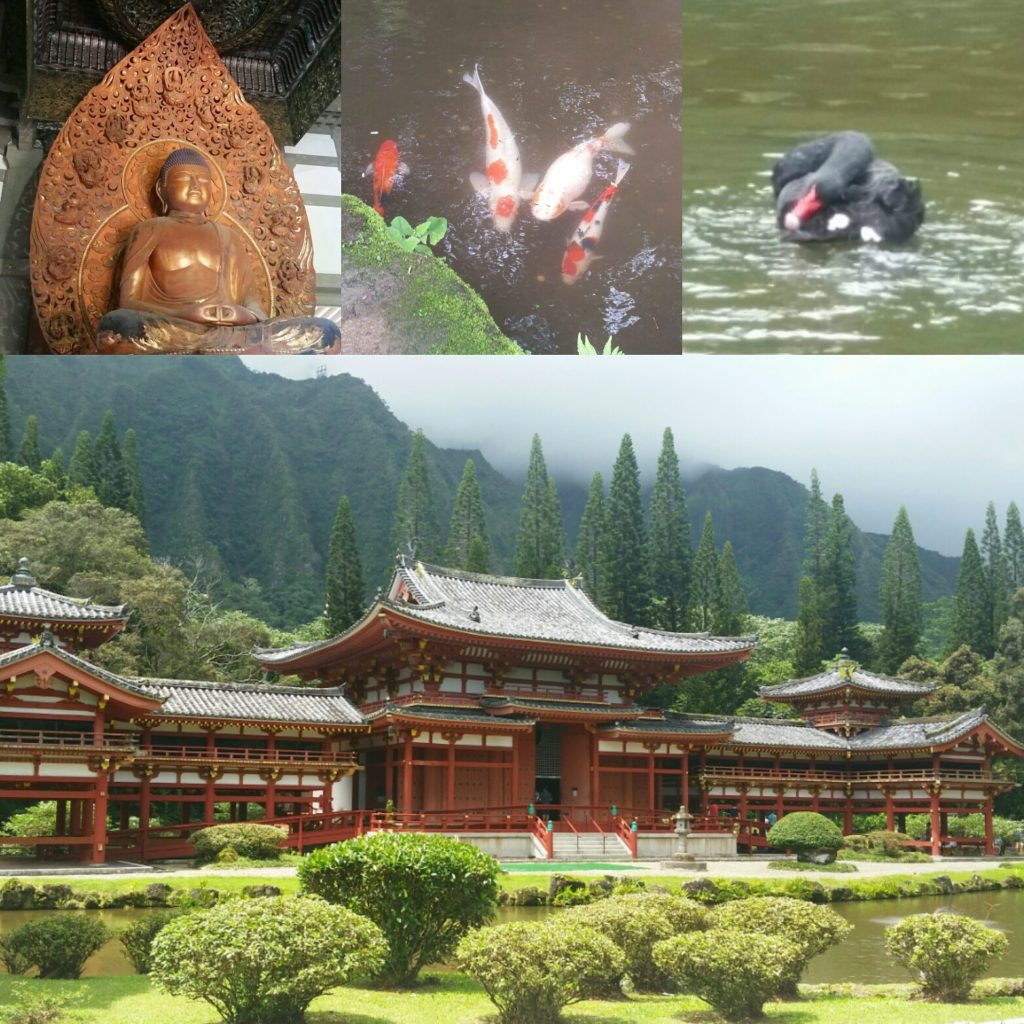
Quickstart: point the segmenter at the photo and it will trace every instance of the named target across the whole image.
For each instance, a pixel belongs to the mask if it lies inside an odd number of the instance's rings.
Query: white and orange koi
[[[596,256],[596,251],[610,206],[624,177],[631,165],[620,159],[618,163],[617,175],[613,183],[607,186],[595,202],[590,205],[568,243],[562,262],[562,279],[565,284],[574,284],[586,271]]]
[[[550,166],[532,199],[532,210],[534,218],[545,221],[555,219],[567,210],[587,209],[588,204],[577,200],[589,184],[593,170],[593,157],[602,150],[630,155],[635,151],[622,139],[630,127],[629,123],[618,123],[609,127],[602,135],[580,143],[562,155]]]
[[[477,90],[480,97],[485,126],[485,175],[475,171],[469,177],[475,190],[486,197],[496,226],[501,231],[509,231],[514,223],[521,198],[528,198],[536,183],[537,175],[530,175],[524,182],[519,151],[515,138],[502,114],[484,90],[476,64],[473,76],[465,74],[462,80]]]

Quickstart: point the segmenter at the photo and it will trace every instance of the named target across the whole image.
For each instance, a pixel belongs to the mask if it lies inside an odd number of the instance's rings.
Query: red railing
[[[633,822],[631,821],[627,822],[626,818],[618,818],[616,822],[616,833],[626,846],[634,860],[637,859],[638,854],[637,847],[637,831],[632,828]],[[637,821],[637,829],[640,825]]]
[[[940,768],[938,773],[930,768],[849,772],[825,771],[797,769],[768,769],[730,766],[720,767],[707,766],[700,774],[702,778],[729,778],[770,782],[776,780],[784,781],[833,782],[839,783],[961,780],[978,781],[993,781],[992,777],[979,770]]]
[[[554,856],[554,850],[553,831],[549,829],[547,823],[540,816],[536,816],[531,819],[531,826],[534,837],[538,840],[546,854],[546,859],[553,860]]]
[[[261,748],[215,748],[211,751],[205,747],[160,745],[136,751],[136,761],[186,760],[198,762],[229,761],[274,762],[294,764],[312,764],[353,765],[357,763],[357,755],[352,751],[268,750]]]
[[[0,746],[25,746],[25,745],[79,749],[130,750],[134,748],[133,742],[124,738],[122,734],[106,734],[98,739],[92,731],[84,732],[70,732],[51,730],[3,729],[0,733]]]

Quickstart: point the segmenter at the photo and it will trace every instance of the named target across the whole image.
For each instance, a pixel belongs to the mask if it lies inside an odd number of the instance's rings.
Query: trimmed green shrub
[[[621,976],[626,966],[622,951],[607,938],[564,914],[543,923],[513,923],[475,931],[465,936],[459,944],[456,955],[458,967],[476,979],[497,1008],[500,1024],[556,1024],[563,1007],[589,997],[593,992],[605,990]]]
[[[763,1003],[795,983],[803,964],[799,949],[785,939],[773,936],[716,929],[676,936],[656,944],[653,951],[654,961],[672,980],[679,989],[696,994],[728,1019],[757,1018],[763,1016]]]
[[[903,844],[907,843],[912,838],[907,834],[896,831],[882,831],[873,831],[867,835],[868,848],[890,857],[897,857],[902,852]]]
[[[895,960],[920,976],[924,997],[938,1001],[963,1001],[967,999],[972,985],[984,972],[990,962],[1006,953],[1009,943],[1005,935],[965,915],[939,913],[912,915],[885,930],[886,950]]]
[[[39,978],[60,979],[79,979],[87,959],[102,947],[110,936],[110,931],[100,921],[70,911],[38,921],[31,921],[16,928],[0,939],[0,958],[10,974],[24,974],[33,968],[37,968]]]
[[[49,994],[42,994],[23,987],[29,984],[22,982],[12,988],[11,996],[14,1001],[12,1005],[0,1009],[0,1024],[58,1024],[67,1019],[65,1012],[71,998],[71,993]]]
[[[181,914],[176,911],[154,911],[127,926],[119,935],[119,939],[131,964],[139,974],[149,974],[151,967],[151,949],[153,941],[159,932],[171,921]]]
[[[153,981],[166,991],[205,1001],[215,1008],[227,1024],[302,1024],[309,1002],[327,990],[379,969],[387,950],[379,929],[363,917],[318,899],[281,897],[247,901],[235,901],[180,917],[166,924],[153,940],[151,955]]]
[[[621,949],[625,956],[625,969],[637,990],[663,992],[670,987],[670,980],[654,963],[652,950],[655,943],[679,934],[706,929],[709,925],[709,911],[696,901],[665,893],[641,893],[633,895],[614,896],[593,904],[567,911],[563,918],[573,919],[607,937]]]
[[[782,990],[789,995],[796,996],[796,982],[809,960],[842,941],[852,929],[851,925],[829,907],[784,897],[752,897],[745,900],[720,905],[711,912],[711,928],[780,937],[793,944],[799,952],[800,963],[796,977]]]
[[[381,832],[315,850],[297,868],[302,889],[353,910],[378,924],[389,944],[389,953],[377,980],[387,986],[409,985],[423,966],[449,958],[465,932],[490,922],[496,914],[499,866],[494,859],[471,845],[449,837],[416,833]]]
[[[271,860],[280,857],[280,845],[289,836],[285,827],[252,823],[216,825],[195,832],[191,839],[200,860],[215,860],[226,847],[232,848],[238,857]]]
[[[830,859],[835,860],[835,853],[843,846],[843,836],[839,827],[822,815],[814,812],[795,812],[782,817],[768,832],[766,838],[770,845],[776,849],[787,850],[797,853],[799,860],[805,860],[814,855],[831,855]]]

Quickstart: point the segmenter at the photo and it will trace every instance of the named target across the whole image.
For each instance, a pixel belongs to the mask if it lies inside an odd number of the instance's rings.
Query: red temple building
[[[267,672],[300,677],[303,686],[253,685],[120,677],[87,662],[81,652],[124,627],[125,610],[75,601],[37,589],[26,564],[0,593],[0,629],[8,649],[0,658],[0,799],[57,801],[56,835],[20,842],[94,861],[189,855],[191,831],[215,821],[259,816],[288,827],[289,844],[299,849],[381,827],[453,831],[507,855],[662,855],[671,839],[669,815],[685,803],[698,831],[726,836],[747,850],[764,845],[764,820],[796,810],[819,810],[852,831],[854,814],[883,813],[894,830],[909,812],[932,816],[926,848],[936,854],[949,846],[948,815],[982,811],[988,824],[984,848],[992,853],[992,800],[1014,784],[992,774],[993,757],[1024,756],[1024,748],[989,721],[983,709],[945,718],[895,719],[897,706],[926,697],[933,687],[867,673],[846,658],[821,675],[762,689],[763,698],[797,707],[803,721],[680,714],[644,707],[651,690],[749,658],[756,638],[671,633],[615,622],[600,612],[572,580],[526,580],[454,571],[400,559],[389,590],[346,632],[328,640],[258,653]],[[146,828],[157,807],[162,825]]]

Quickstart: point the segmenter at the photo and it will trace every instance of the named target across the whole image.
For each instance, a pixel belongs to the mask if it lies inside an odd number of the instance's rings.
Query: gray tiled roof
[[[689,735],[705,733],[714,734],[731,733],[733,728],[732,719],[684,715],[666,711],[663,717],[651,718],[629,719],[598,727],[599,732],[612,731],[647,734],[651,733],[660,735],[669,734]]]
[[[9,584],[0,586],[0,615],[37,619],[41,622],[60,622],[72,620],[76,622],[90,622],[117,621],[125,618],[125,605],[113,606],[92,604],[90,599],[76,599],[61,595],[33,586]]]
[[[402,559],[397,571],[416,601],[396,605],[405,613],[423,620],[476,633],[646,651],[688,654],[740,652],[754,647],[754,637],[730,638],[713,637],[705,633],[693,634],[671,633],[617,622],[604,615],[580,589],[567,580],[533,580],[456,571],[417,562],[411,566]]]
[[[987,720],[985,708],[965,712],[955,718],[899,719],[851,737],[850,744],[852,750],[866,750],[908,747],[924,747],[949,743],[968,733]]]
[[[318,688],[314,689],[147,678],[131,678],[126,680],[130,687],[141,693],[160,699],[163,703],[158,713],[162,716],[211,718],[326,724],[362,724],[365,720],[345,697],[341,688]]]
[[[638,707],[623,707],[619,705],[613,705],[600,701],[568,700],[560,700],[511,695],[503,696],[489,695],[480,697],[480,703],[482,707],[496,710],[507,707],[520,707],[529,710],[547,710],[565,712],[576,712],[592,714],[608,714],[625,717],[635,717],[643,713],[643,709]]]
[[[94,664],[53,643],[51,634],[51,641],[28,645],[0,655],[0,669],[20,662],[41,652],[46,651],[74,667],[116,686],[128,689],[134,689],[124,678]]]
[[[832,750],[844,750],[848,747],[846,740],[828,731],[808,726],[803,723],[774,719],[737,718],[734,722],[733,745],[742,746],[759,746],[805,748]]]
[[[919,698],[934,692],[935,685],[879,675],[857,668],[848,672],[834,668],[814,676],[759,688],[759,694],[765,698],[786,700],[786,698],[808,696],[844,688],[848,686],[894,698]]]
[[[497,717],[483,710],[469,706],[459,706],[432,704],[388,704],[375,709],[366,716],[368,720],[376,720],[390,713],[405,717],[411,717],[427,719],[441,719],[470,724],[481,724],[500,725],[504,723],[534,725],[536,720],[528,716],[516,714]]]

